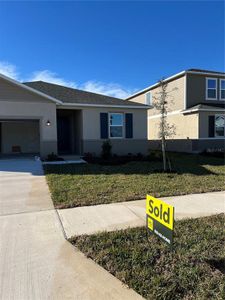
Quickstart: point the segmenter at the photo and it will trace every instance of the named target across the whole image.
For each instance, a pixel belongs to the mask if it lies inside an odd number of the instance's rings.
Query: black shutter
[[[208,137],[214,137],[215,135],[215,116],[209,116],[208,119]]]
[[[108,113],[100,113],[100,133],[101,139],[108,139]]]
[[[133,138],[133,114],[131,113],[126,113],[125,116],[125,137],[128,138]]]

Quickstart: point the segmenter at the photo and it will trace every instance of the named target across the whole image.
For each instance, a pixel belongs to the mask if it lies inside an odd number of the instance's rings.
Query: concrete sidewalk
[[[86,234],[92,234],[97,232],[118,230],[133,227],[141,226],[145,225],[145,200],[140,200],[136,201],[133,201],[109,204],[66,209],[58,210],[64,229],[68,238],[79,235]],[[175,207],[175,219],[192,218],[208,216],[225,212],[225,192],[214,192],[212,193],[194,194],[181,196],[160,198]]]
[[[13,299],[20,300],[70,299],[83,300],[138,300],[144,299],[133,291],[124,285],[117,279],[91,260],[86,257],[65,239],[60,221],[58,215],[53,206],[42,170],[41,163],[30,160],[20,160],[0,161],[0,299],[9,300]]]

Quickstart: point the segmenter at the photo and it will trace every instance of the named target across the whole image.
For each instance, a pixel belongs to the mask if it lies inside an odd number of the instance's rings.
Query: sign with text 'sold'
[[[173,241],[174,219],[174,207],[170,205],[159,199],[157,199],[149,195],[147,195],[146,202],[146,222],[147,228],[161,239],[167,243],[171,246],[172,246]]]

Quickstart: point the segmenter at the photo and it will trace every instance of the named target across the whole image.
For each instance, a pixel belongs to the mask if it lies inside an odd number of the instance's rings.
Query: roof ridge
[[[42,83],[50,85],[58,86],[64,88],[73,90],[85,93],[90,93],[94,95],[105,97],[107,97],[118,100],[126,101],[126,99],[123,99],[111,96],[105,94],[101,94],[85,90],[83,90],[76,88],[66,86],[50,82],[39,80],[37,81],[31,81],[27,82],[23,82],[21,83],[26,85],[32,83]]]

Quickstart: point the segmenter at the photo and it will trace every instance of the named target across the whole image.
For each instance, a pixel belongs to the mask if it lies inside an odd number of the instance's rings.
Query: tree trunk
[[[165,173],[166,171],[166,155],[165,144],[165,140],[166,139],[162,138],[162,148],[163,162],[163,167]]]

